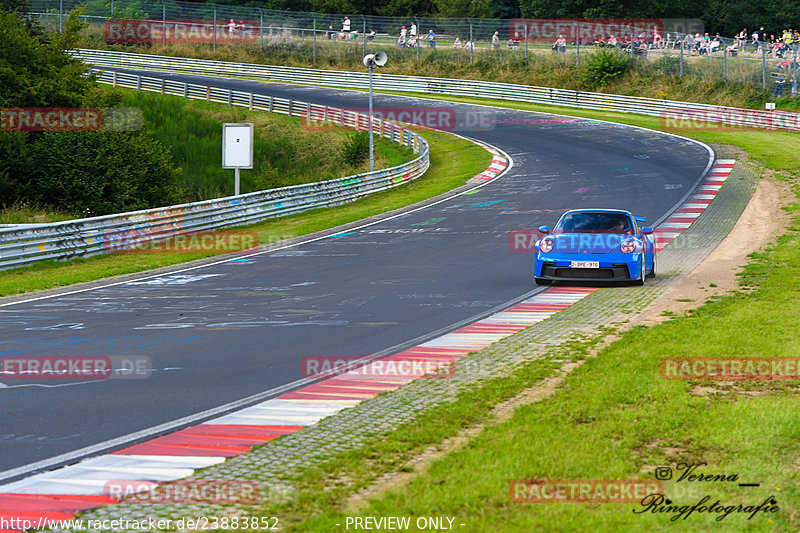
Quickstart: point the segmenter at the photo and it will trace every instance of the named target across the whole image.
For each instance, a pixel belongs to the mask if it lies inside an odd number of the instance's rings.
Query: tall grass
[[[209,199],[233,194],[233,171],[221,169],[222,122],[253,122],[256,134],[254,140],[254,169],[241,171],[241,189],[243,193],[272,188],[337,178],[365,171],[365,165],[351,166],[342,163],[338,156],[348,139],[348,131],[329,129],[310,131],[304,128],[299,119],[280,116],[268,113],[187,100],[179,97],[132,91],[122,91],[122,105],[141,108],[144,116],[144,129],[170,149],[176,165],[181,167],[184,188],[189,192],[186,201]],[[402,163],[412,158],[411,150],[376,138],[376,168],[382,168]]]

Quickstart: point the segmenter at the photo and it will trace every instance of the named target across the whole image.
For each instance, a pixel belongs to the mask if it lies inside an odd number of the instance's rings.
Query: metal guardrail
[[[188,232],[249,224],[269,218],[293,214],[311,209],[338,205],[403,184],[422,175],[429,168],[429,145],[421,136],[396,124],[376,118],[372,121],[375,133],[401,144],[411,147],[418,156],[410,162],[394,167],[326,181],[290,186],[219,199],[119,214],[0,230],[0,269],[24,266],[38,261],[86,256],[122,249],[127,245],[161,239]],[[361,130],[368,129],[369,115],[321,105],[207,86],[114,72],[103,72],[98,80],[103,83],[240,106],[293,116],[301,116],[312,121],[329,122]]]
[[[780,111],[763,111],[677,101],[492,82],[375,73],[372,87],[379,90],[487,98],[571,107],[575,108],[621,112],[708,122],[718,122],[733,126],[778,129],[800,132],[800,114]],[[72,51],[76,56],[93,65],[221,76],[232,76],[271,81],[364,89],[368,84],[368,74],[364,72],[348,72],[229,62],[83,49]]]

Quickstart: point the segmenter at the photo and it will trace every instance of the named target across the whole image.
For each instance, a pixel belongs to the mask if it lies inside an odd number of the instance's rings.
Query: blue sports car
[[[638,285],[644,285],[645,277],[654,278],[656,271],[655,245],[652,228],[640,226],[645,221],[644,217],[635,217],[629,211],[608,209],[578,209],[565,212],[551,232],[550,226],[541,226],[538,231],[543,235],[534,245],[534,276],[536,284],[543,285],[556,281],[630,281]]]

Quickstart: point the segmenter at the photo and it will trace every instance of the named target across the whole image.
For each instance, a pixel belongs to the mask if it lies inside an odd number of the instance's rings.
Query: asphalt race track
[[[243,259],[162,276],[42,299],[33,299],[0,307],[0,357],[65,355],[148,357],[153,369],[148,378],[90,380],[81,382],[8,380],[0,376],[0,482],[13,479],[4,472],[34,463],[125,436],[301,380],[301,358],[320,355],[357,356],[385,353],[472,317],[478,318],[534,289],[530,256],[509,251],[508,232],[553,223],[564,209],[584,207],[626,208],[647,217],[649,226],[665,216],[692,189],[710,164],[707,147],[687,140],[650,131],[571,118],[389,96],[376,96],[376,109],[433,108],[456,120],[454,131],[494,145],[512,156],[513,168],[502,177],[476,191],[363,228],[316,241]],[[164,74],[172,78],[342,107],[366,109],[366,93],[232,80]]]

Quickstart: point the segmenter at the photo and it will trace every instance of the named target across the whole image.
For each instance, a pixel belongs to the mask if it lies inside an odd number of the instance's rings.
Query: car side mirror
[[[636,216],[634,217],[636,221],[642,224],[644,224],[646,220],[644,216]]]
[[[543,234],[547,234],[550,233],[550,227],[547,225],[543,225],[538,228],[538,231]]]
[[[641,229],[641,233],[644,235],[654,234],[654,229],[650,227],[642,227]]]

